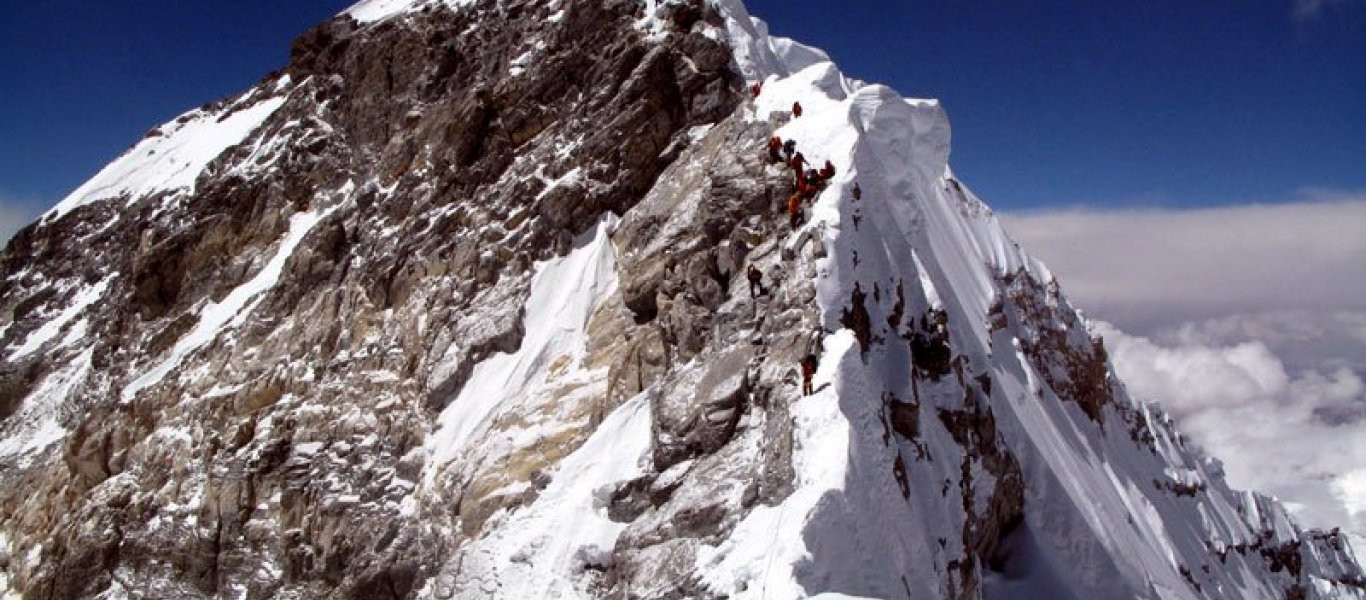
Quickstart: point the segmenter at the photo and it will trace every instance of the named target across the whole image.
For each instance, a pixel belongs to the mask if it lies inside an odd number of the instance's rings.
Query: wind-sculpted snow
[[[941,105],[846,77],[824,52],[771,34],[738,0],[364,0],[295,41],[289,65],[247,92],[164,125],[12,241],[0,259],[0,595],[57,598],[630,598],[635,599],[1366,598],[1366,580],[1344,535],[1302,531],[1274,499],[1227,488],[1218,462],[1189,448],[1167,415],[1133,401],[1047,268],[1021,250],[949,167],[951,130]],[[789,225],[793,175],[764,148],[772,135],[791,141],[817,169],[828,159],[836,171]],[[802,395],[801,360],[817,356],[811,395]]]
[[[1333,567],[1310,577],[1271,578],[1255,575],[1268,555],[1298,552],[1301,535],[1278,505],[1270,522],[1243,518],[1263,501],[1235,495],[1193,455],[1146,421],[1152,413],[1133,404],[1096,355],[1078,317],[1053,290],[1042,290],[1052,275],[1011,243],[992,215],[948,170],[949,127],[937,102],[902,99],[888,88],[847,80],[830,63],[792,64],[776,44],[771,54],[759,43],[743,9],[733,6],[729,26],[742,71],[765,84],[754,110],[759,121],[800,101],[805,114],[775,131],[817,161],[829,157],[841,170],[816,202],[810,227],[821,231],[831,257],[819,286],[826,330],[837,329],[849,303],[880,295],[872,314],[871,343],[829,346],[821,370],[834,372],[840,405],[854,432],[876,431],[887,398],[909,393],[924,412],[962,409],[961,390],[939,395],[932,379],[906,369],[917,362],[897,340],[902,319],[945,309],[958,387],[971,380],[988,382],[980,390],[1011,454],[1020,460],[1026,486],[1022,522],[1005,524],[1019,540],[998,547],[1022,556],[995,556],[998,561],[1033,566],[991,574],[990,555],[945,545],[964,524],[954,514],[925,518],[937,511],[867,491],[894,489],[901,474],[890,465],[912,463],[909,488],[922,491],[972,475],[983,488],[1001,473],[980,473],[975,451],[949,436],[934,440],[934,420],[920,425],[921,440],[892,452],[875,435],[849,439],[849,476],[827,487],[831,499],[819,508],[798,500],[820,483],[801,484],[781,509],[796,509],[785,516],[802,524],[808,543],[789,541],[771,546],[809,549],[777,562],[767,551],[708,572],[716,591],[732,597],[765,597],[776,569],[789,571],[781,598],[828,589],[876,597],[955,597],[973,590],[972,577],[985,579],[987,594],[1010,594],[1040,580],[1083,597],[1118,597],[1155,591],[1161,597],[1269,597],[1297,593],[1357,596],[1361,588],[1323,583],[1339,576]],[[743,547],[767,548],[762,531],[781,528],[755,510],[730,540],[719,547],[731,561],[744,554]],[[999,329],[989,324],[992,308],[1026,294],[1044,296],[1055,311],[1022,315]],[[1077,380],[1076,363],[1099,360],[1106,381],[1099,409]],[[905,577],[904,564],[931,564],[939,574],[962,570],[961,588],[939,578]],[[1228,568],[1227,549],[1215,559],[1213,550],[1260,545],[1244,568]],[[1054,359],[1068,365],[1071,384],[1055,383]],[[1147,429],[1166,442],[1160,454],[1144,444]],[[958,464],[966,449],[961,476],[924,463]],[[859,527],[861,515],[879,515],[874,531]],[[849,190],[857,180],[864,200],[854,200]],[[1010,280],[1027,282],[1028,291],[1002,285]],[[843,428],[826,422],[819,430],[829,435]],[[1061,338],[1038,329],[1070,332]]]

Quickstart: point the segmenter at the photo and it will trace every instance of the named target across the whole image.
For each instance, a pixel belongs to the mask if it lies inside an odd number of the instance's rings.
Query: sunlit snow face
[[[1179,419],[1179,427],[1212,454],[1224,460],[1232,486],[1271,492],[1287,502],[1303,524],[1318,527],[1342,526],[1356,537],[1358,547],[1366,547],[1366,330],[1366,271],[1358,266],[1366,252],[1366,194],[1337,194],[1289,205],[1236,207],[1195,211],[1064,212],[1005,217],[1012,234],[1056,270],[1073,300],[1093,317],[1118,324],[1100,327],[1119,373],[1138,399],[1160,402]]]

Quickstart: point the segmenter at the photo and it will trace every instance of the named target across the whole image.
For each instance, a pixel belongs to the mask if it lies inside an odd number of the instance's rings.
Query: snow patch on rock
[[[583,576],[586,570],[606,567],[617,537],[627,525],[610,520],[605,507],[615,485],[642,475],[649,463],[652,418],[648,398],[641,394],[609,414],[584,445],[561,461],[550,483],[533,504],[509,514],[489,535],[474,542],[475,548],[466,554],[452,587],[464,598],[486,597],[477,590],[465,589],[479,582],[498,591],[487,597],[568,599],[592,597],[584,591]],[[443,577],[437,576],[430,585],[441,587]]]
[[[69,306],[56,316],[28,335],[22,343],[9,354],[8,360],[12,362],[21,359],[39,349],[64,329],[68,323],[80,315],[92,304],[102,298],[110,283],[118,274],[112,274],[93,285],[84,288],[74,295]],[[66,345],[79,336],[69,332],[61,344]],[[71,331],[82,330],[82,322],[73,327]]]
[[[385,20],[398,15],[416,10],[434,4],[442,4],[453,7],[460,7],[472,4],[474,0],[362,0],[343,11],[342,14],[348,15],[363,24]]]
[[[825,389],[793,405],[795,492],[777,506],[756,506],[737,526],[732,535],[718,545],[704,548],[698,554],[698,571],[709,589],[736,599],[760,598],[800,598],[807,595],[796,571],[812,554],[807,542],[807,526],[828,494],[841,492],[849,483],[849,463],[850,441],[854,434],[851,424],[841,410],[839,399],[857,380],[844,379],[850,375],[861,377],[840,366],[849,360],[858,361],[857,343],[848,329],[826,338],[824,354],[813,381],[815,387]]]
[[[121,393],[121,403],[130,402],[140,391],[158,383],[185,360],[187,356],[215,339],[223,330],[240,327],[264,298],[266,292],[278,282],[284,267],[298,245],[317,223],[323,220],[338,207],[334,206],[329,209],[298,213],[291,217],[289,229],[271,258],[254,277],[231,291],[223,300],[216,302],[211,301],[199,311],[199,319],[195,327],[177,342],[167,357],[128,384]]]
[[[585,351],[588,321],[600,299],[608,297],[617,287],[615,251],[609,239],[617,217],[607,216],[596,227],[577,237],[570,255],[537,263],[531,285],[531,293],[524,308],[523,324],[525,336],[517,352],[495,355],[478,364],[458,395],[441,413],[435,433],[427,445],[436,465],[447,463],[461,454],[498,413],[523,399],[536,398],[548,392],[554,383],[582,375],[568,372],[551,374],[552,362],[574,371],[580,369]]]
[[[60,423],[59,408],[77,389],[85,380],[91,369],[94,347],[87,349],[61,368],[49,375],[22,403],[22,408],[15,414],[6,419],[0,431],[0,461],[8,461],[16,456],[20,467],[28,465],[32,455],[63,439],[68,432]]]

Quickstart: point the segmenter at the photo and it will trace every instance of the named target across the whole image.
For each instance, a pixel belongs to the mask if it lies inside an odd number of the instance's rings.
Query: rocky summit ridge
[[[159,127],[8,243],[0,261],[0,596],[8,598],[738,598],[1366,598],[1366,578],[1342,534],[1301,530],[1274,499],[1228,488],[1216,460],[1200,456],[1160,412],[1129,397],[1104,351],[1044,265],[1026,255],[949,167],[950,126],[940,105],[845,77],[823,52],[771,34],[738,0],[365,0],[295,40],[288,65],[245,92],[201,107]],[[836,171],[789,223],[794,174],[765,148],[775,134]],[[800,360],[818,356],[811,395],[802,395]]]

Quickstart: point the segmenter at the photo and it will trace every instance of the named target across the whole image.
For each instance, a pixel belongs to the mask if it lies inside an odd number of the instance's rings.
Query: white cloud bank
[[[1304,524],[1317,527],[1341,526],[1366,548],[1366,193],[1307,192],[1299,203],[1186,210],[1066,211],[1001,216],[1009,231],[1027,250],[1048,262],[1071,299],[1092,317],[1117,324],[1096,323],[1120,375],[1137,399],[1162,403],[1194,441],[1225,462],[1232,485],[1271,493],[1286,501]]]
[[[1186,210],[1145,210],[1106,212],[1079,210],[1002,216],[1008,230],[1028,251],[1048,263],[1072,299],[1128,330],[1141,331],[1193,320],[1264,311],[1295,309],[1318,311],[1360,310],[1366,305],[1366,193],[1334,196],[1318,202]]]
[[[1097,323],[1120,377],[1136,399],[1160,402],[1177,420],[1184,432],[1225,464],[1230,481],[1238,487],[1263,491],[1287,501],[1303,523],[1317,527],[1343,526],[1361,545],[1366,539],[1366,385],[1361,376],[1347,367],[1291,372],[1263,342],[1256,341],[1225,345],[1186,342],[1168,346],[1124,333],[1104,323]]]

